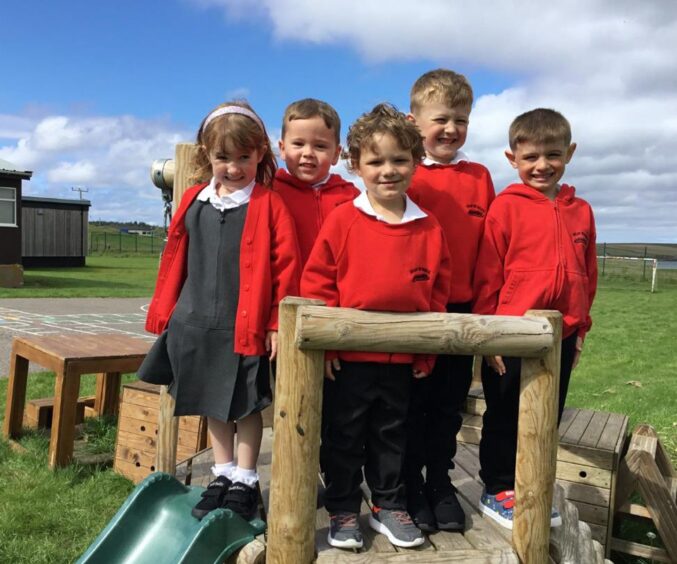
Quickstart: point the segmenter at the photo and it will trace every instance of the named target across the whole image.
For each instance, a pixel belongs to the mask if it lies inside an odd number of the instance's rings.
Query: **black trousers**
[[[389,509],[400,509],[405,507],[402,473],[406,441],[405,425],[412,379],[412,366],[408,364],[388,364],[341,361],[341,370],[337,372],[333,388],[332,409],[328,411],[331,419],[326,430],[323,464],[326,470],[327,487],[325,493],[325,505],[328,512],[346,511],[359,513],[362,499],[360,487],[363,474],[370,489],[373,505]]]
[[[408,440],[405,466],[406,480],[410,487],[416,487],[423,483],[422,470],[426,466],[426,482],[429,487],[444,490],[452,488],[448,473],[454,466],[453,460],[457,449],[456,437],[462,425],[461,412],[471,384],[473,372],[473,357],[457,355],[438,355],[433,372],[427,378],[414,380],[407,424],[407,436]],[[447,311],[451,313],[471,313],[471,303],[447,304]]]
[[[502,491],[514,489],[515,473],[515,463],[517,448],[517,429],[519,405],[521,358],[505,357],[503,359],[507,371],[502,377],[483,361],[482,368],[482,380],[486,405],[486,411],[483,416],[483,426],[480,447],[480,476],[484,483],[487,493],[494,495]],[[561,418],[566,398],[575,353],[576,333],[562,340],[558,416],[558,425]]]

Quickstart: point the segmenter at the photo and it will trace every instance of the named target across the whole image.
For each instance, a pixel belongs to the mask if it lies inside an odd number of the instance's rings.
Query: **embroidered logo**
[[[485,218],[486,210],[482,206],[475,204],[467,204],[466,206],[468,215],[481,218]]]
[[[412,276],[412,282],[422,282],[430,280],[430,270],[424,267],[420,267],[411,268],[410,273]]]
[[[572,236],[573,238],[574,243],[578,244],[582,244],[586,246],[588,245],[589,241],[589,237],[587,232],[581,231],[577,231],[579,232],[574,232]]]

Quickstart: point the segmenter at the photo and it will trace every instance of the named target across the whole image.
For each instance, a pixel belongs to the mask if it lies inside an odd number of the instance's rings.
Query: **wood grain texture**
[[[324,375],[324,351],[299,351],[294,342],[298,306],[322,303],[317,300],[308,300],[287,297],[280,303],[279,314],[278,361],[275,395],[274,439],[272,460],[268,533],[267,562],[283,564],[292,563],[304,564],[312,562],[315,557],[315,523],[322,395],[322,386]]]
[[[529,315],[547,318],[553,329],[554,348],[541,359],[523,359],[521,372],[516,465],[515,472],[515,507],[513,515],[513,544],[521,561],[527,564],[540,564],[547,561],[550,530],[550,519],[556,468],[556,458],[558,441],[557,414],[561,345],[562,318],[560,312],[544,311],[529,311]]]
[[[372,351],[386,352],[433,353],[477,355],[495,355],[534,357],[541,356],[553,346],[553,332],[543,317],[483,316],[464,314],[424,313],[411,313],[405,314],[365,311],[347,308],[329,308],[318,306],[302,306],[298,311],[295,339],[298,347],[304,349]]]

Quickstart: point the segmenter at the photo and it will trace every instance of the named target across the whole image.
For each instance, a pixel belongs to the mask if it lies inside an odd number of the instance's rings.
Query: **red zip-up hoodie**
[[[537,190],[523,184],[512,184],[499,194],[488,212],[474,278],[475,287],[473,313],[485,314],[522,315],[529,309],[557,309],[563,314],[563,339],[575,333],[583,339],[591,326],[590,309],[597,289],[596,232],[592,209],[586,201],[575,196],[575,188],[564,184],[553,202]]]
[[[447,302],[451,304],[469,303],[473,295],[472,281],[486,214],[495,196],[494,188],[489,171],[483,165],[463,160],[455,164],[422,164],[417,167],[407,194],[419,205],[430,212],[437,218],[445,233],[453,270],[453,277]]]
[[[326,183],[317,188],[293,176],[286,170],[278,169],[273,182],[273,190],[281,195],[291,213],[295,223],[301,256],[302,266],[306,263],[321,227],[329,213],[342,203],[355,199],[360,193],[359,189],[336,173],[331,175]]]
[[[250,197],[240,244],[240,274],[234,349],[236,353],[247,355],[266,355],[264,339],[266,331],[277,330],[279,301],[287,295],[299,295],[300,261],[293,220],[280,197],[264,186],[256,183]],[[187,275],[187,257],[189,237],[184,224],[185,214],[206,183],[190,187],[185,193],[170,225],[167,243],[163,252],[155,290],[148,312],[145,329],[159,335],[166,327],[176,304]]]

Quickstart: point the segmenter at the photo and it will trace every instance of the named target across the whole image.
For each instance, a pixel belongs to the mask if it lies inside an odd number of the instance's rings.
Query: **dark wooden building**
[[[23,196],[22,201],[22,260],[25,268],[38,267],[59,267],[84,266],[87,252],[88,234],[88,212],[91,202],[87,200],[63,199]]]
[[[21,202],[22,194],[22,181],[31,179],[32,171],[18,170],[16,166],[0,158],[0,286],[7,286],[12,287],[19,286],[23,283],[21,238],[22,222]]]

